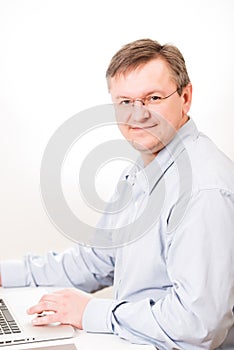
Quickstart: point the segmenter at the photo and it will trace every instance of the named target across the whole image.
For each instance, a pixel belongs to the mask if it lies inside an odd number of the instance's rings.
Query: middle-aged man
[[[120,216],[119,221],[128,223],[130,216],[136,217],[141,204],[151,198],[163,182],[166,189],[162,204],[157,196],[150,202],[149,215],[151,220],[154,205],[161,208],[159,217],[148,231],[130,244],[114,249],[97,249],[78,245],[60,254],[50,252],[45,258],[28,254],[23,261],[1,261],[1,282],[3,286],[49,285],[74,287],[46,295],[27,311],[32,314],[48,310],[55,313],[35,319],[34,324],[39,325],[59,321],[90,332],[113,333],[134,343],[155,345],[158,349],[216,349],[222,344],[233,324],[234,286],[234,165],[206,136],[198,131],[194,122],[188,115],[192,97],[192,88],[183,57],[177,48],[171,45],[162,45],[150,39],[141,39],[125,45],[113,56],[107,71],[107,81],[112,100],[115,105],[117,118],[120,118],[119,127],[125,138],[141,153],[142,167],[136,164],[126,171],[123,178],[133,187],[133,196],[129,214]],[[94,297],[88,293],[114,284],[114,299],[103,299]],[[148,188],[142,182],[142,172],[148,176]],[[180,167],[185,154],[189,160],[187,167]],[[118,216],[115,223],[118,227]]]

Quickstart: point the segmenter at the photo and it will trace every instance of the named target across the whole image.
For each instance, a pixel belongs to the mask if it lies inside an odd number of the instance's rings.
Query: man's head
[[[190,82],[186,67],[184,58],[178,48],[172,45],[167,44],[161,45],[156,41],[149,39],[140,39],[125,45],[113,56],[106,72],[106,76],[108,83],[110,89],[110,82],[111,78],[117,77],[120,75],[125,75],[132,71],[137,69],[154,59],[160,58],[166,62],[171,72],[171,77],[174,81],[177,87],[179,95],[181,94],[183,87],[187,86]]]
[[[141,39],[128,44],[121,48],[113,57],[107,70],[106,75],[109,89],[113,101],[117,107],[117,119],[120,123],[119,126],[121,131],[127,140],[131,142],[141,153],[146,164],[152,160],[157,154],[171,139],[175,133],[188,119],[187,114],[189,110],[191,102],[192,89],[183,56],[175,46],[169,45],[165,45],[161,46],[158,42],[148,39]]]

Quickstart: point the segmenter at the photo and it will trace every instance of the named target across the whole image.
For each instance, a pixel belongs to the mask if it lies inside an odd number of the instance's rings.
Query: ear
[[[181,95],[182,101],[182,107],[183,115],[187,115],[190,109],[192,100],[192,85],[190,82],[188,85],[184,87]]]

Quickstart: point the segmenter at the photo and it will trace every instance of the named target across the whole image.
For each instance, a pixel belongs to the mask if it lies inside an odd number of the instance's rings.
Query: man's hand
[[[0,275],[0,288],[2,285],[1,272]]]
[[[41,316],[37,317],[33,320],[33,325],[44,325],[52,323],[59,322],[63,324],[69,324],[79,329],[83,329],[82,324],[82,320],[84,311],[88,303],[92,297],[90,294],[83,292],[79,290],[69,289],[65,289],[49,294],[47,294],[42,297],[37,305],[31,307],[27,310],[28,314],[41,314],[46,313],[45,316]],[[48,315],[46,312],[49,312]]]

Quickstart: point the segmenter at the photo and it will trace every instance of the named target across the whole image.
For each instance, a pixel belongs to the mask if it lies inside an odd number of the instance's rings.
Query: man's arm
[[[191,200],[190,205],[183,220],[174,232],[170,233],[171,241],[166,258],[168,269],[168,273],[172,283],[171,291],[162,299],[147,298],[131,300],[110,300],[85,297],[77,294],[75,297],[65,290],[61,292],[67,301],[66,306],[62,313],[55,310],[62,310],[60,302],[54,299],[42,301],[50,304],[44,304],[29,312],[36,312],[40,309],[51,307],[52,300],[55,313],[53,321],[70,323],[83,328],[87,331],[96,332],[114,333],[133,342],[145,344],[153,344],[162,349],[174,348],[199,349],[217,348],[223,341],[233,323],[233,315],[232,310],[234,303],[234,260],[233,255],[234,237],[233,233],[234,221],[234,195],[217,190],[205,190],[196,194]],[[74,304],[81,306],[77,313],[79,320],[74,320],[74,308],[69,313],[69,307]]]
[[[197,194],[191,201],[190,207],[178,228],[171,235],[171,241],[167,257],[168,273],[172,282],[172,289],[163,299],[145,298],[133,301],[127,300],[113,300],[93,298],[70,290],[61,291],[59,297],[54,294],[45,296],[38,304],[30,309],[28,313],[38,313],[48,308],[55,313],[39,319],[37,324],[45,324],[58,321],[65,323],[70,323],[77,327],[91,332],[114,333],[134,343],[151,344],[164,350],[174,348],[190,350],[216,348],[222,343],[233,323],[233,317],[232,310],[234,302],[234,260],[233,255],[234,237],[233,232],[234,222],[234,196],[217,190],[208,190]],[[71,309],[71,305],[77,306]]]
[[[170,242],[166,258],[168,269],[168,274],[172,283],[171,291],[164,298],[159,300],[152,298],[137,299],[133,301],[125,300],[115,300],[107,301],[94,298],[88,303],[84,313],[83,324],[85,330],[93,332],[112,332],[133,342],[145,344],[150,343],[161,349],[175,348],[188,350],[216,348],[222,343],[233,323],[234,287],[234,256],[233,252],[234,242],[233,228],[234,224],[234,195],[217,190],[205,190],[198,193],[192,198],[185,216],[175,231],[170,233],[168,238]]]
[[[153,298],[138,299],[132,302],[125,300],[107,301],[94,298],[88,303],[84,312],[83,325],[85,330],[93,332],[112,332],[131,341],[144,344],[149,343],[153,344],[161,349],[178,348],[187,350],[216,348],[222,343],[233,323],[234,287],[234,236],[233,232],[234,222],[234,195],[217,190],[204,190],[194,196],[191,201],[185,216],[175,231],[171,233],[167,257],[168,274],[172,283],[171,291],[163,299],[157,300]]]
[[[45,324],[58,321],[65,323],[70,323],[77,327],[91,332],[114,333],[135,343],[152,344],[161,349],[182,348],[187,350],[216,348],[222,343],[233,323],[233,315],[232,310],[234,302],[234,260],[233,255],[234,237],[233,232],[234,222],[234,195],[216,190],[207,190],[197,194],[192,200],[186,214],[178,228],[172,233],[167,257],[168,273],[172,283],[171,291],[163,299],[145,298],[133,301],[127,300],[113,300],[92,298],[88,295],[82,295],[71,290],[60,291],[60,296],[53,294],[45,296],[38,304],[30,309],[29,313],[37,313],[48,309],[54,311],[54,315],[39,319],[37,324]],[[71,309],[71,305],[77,306]]]
[[[102,251],[84,247],[76,244],[74,247],[67,250],[62,253],[58,254],[51,252],[44,256],[40,256],[29,254],[22,260],[1,261],[1,282],[4,287],[35,286],[50,286],[75,287],[90,292],[112,284],[113,280],[114,258],[111,252],[106,250]]]

